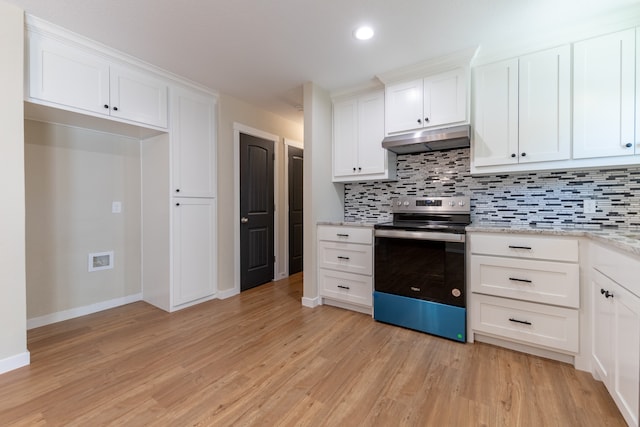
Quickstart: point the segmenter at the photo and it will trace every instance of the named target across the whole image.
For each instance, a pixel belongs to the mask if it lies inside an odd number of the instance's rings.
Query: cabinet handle
[[[628,143],[624,146],[627,148],[631,148],[633,145],[632,143]]]
[[[509,280],[514,281],[522,282],[527,283],[532,283],[532,281],[530,280],[525,279],[511,278],[510,276]]]
[[[429,118],[427,117],[426,116],[424,120],[426,124],[428,121],[429,123]]]
[[[420,124],[422,124],[422,120],[421,119],[417,119],[417,123]]]
[[[181,203],[176,203],[176,207],[177,205],[179,208],[180,204]]]
[[[176,189],[175,192],[178,193],[180,192],[180,189]]]
[[[337,256],[338,259],[344,260],[348,260],[350,259],[349,257],[341,256]]]
[[[360,167],[358,167],[358,171],[361,171],[363,169]]]
[[[339,237],[344,237],[348,238],[349,236],[349,234],[339,233],[337,233],[336,236]]]
[[[515,152],[514,154],[513,152],[511,155],[512,158],[515,158],[516,156]]]
[[[104,108],[107,109],[109,108],[109,105],[108,104],[104,104]]]
[[[337,285],[338,288],[348,290],[350,289],[350,287],[342,285]]]
[[[416,292],[420,292],[421,290],[421,288],[413,287],[414,286],[410,287],[410,290]]]
[[[532,248],[530,247],[523,246],[519,246],[509,245],[508,247],[511,249],[517,249],[532,250]]]
[[[114,112],[115,111],[118,111],[118,107],[113,107]]]
[[[522,324],[528,325],[532,325],[532,323],[528,321],[519,320],[514,318],[509,318],[509,321]]]
[[[353,172],[357,171],[356,170],[355,166],[353,169]]]
[[[520,154],[522,155],[520,156],[525,157],[526,155],[526,153],[524,152]]]
[[[611,297],[612,299],[614,296],[614,294],[606,290],[602,289],[601,290],[601,294],[602,294],[607,298]]]

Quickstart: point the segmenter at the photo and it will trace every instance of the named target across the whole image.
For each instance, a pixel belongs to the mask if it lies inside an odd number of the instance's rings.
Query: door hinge
[[[276,257],[274,254],[273,259],[273,263],[277,262],[276,261]]]

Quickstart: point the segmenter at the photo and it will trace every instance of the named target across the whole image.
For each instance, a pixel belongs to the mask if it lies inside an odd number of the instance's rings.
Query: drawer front
[[[319,267],[324,268],[341,271],[371,276],[373,271],[372,266],[373,261],[372,246],[368,245],[330,242],[319,242],[318,247],[318,253]]]
[[[470,276],[472,292],[568,307],[579,308],[579,264],[572,264],[544,261],[540,261],[472,255]]]
[[[530,344],[538,345],[553,349],[577,353],[579,340],[578,310],[556,307],[477,294],[472,295],[472,329],[476,332],[481,332]]]
[[[370,307],[372,306],[372,296],[373,288],[372,277],[323,269],[319,269],[318,284],[321,296],[341,301],[363,305]]]
[[[329,226],[318,226],[317,232],[318,236],[317,237],[318,241],[329,241],[345,243],[352,243],[367,244],[371,245],[373,242],[373,229],[366,227]]]
[[[555,237],[545,237],[516,234],[511,235],[507,234],[498,234],[497,235],[468,233],[468,240],[471,253],[476,254],[503,256],[519,258],[535,259],[568,262],[578,262],[579,256],[578,240],[574,239],[562,239]]]

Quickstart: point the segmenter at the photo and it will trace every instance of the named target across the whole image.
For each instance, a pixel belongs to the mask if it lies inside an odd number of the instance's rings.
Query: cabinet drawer
[[[504,234],[488,235],[479,235],[472,233],[468,234],[471,253],[478,254],[504,256],[520,258],[537,259],[570,262],[578,262],[579,254],[578,241],[574,239],[563,239],[552,237],[546,237],[523,235],[508,235]]]
[[[327,242],[319,242],[318,247],[318,251],[319,267],[335,270],[372,276],[372,245],[364,245],[347,243]]]
[[[372,228],[364,227],[325,226],[318,226],[317,235],[318,241],[330,241],[346,243],[372,244],[373,240],[373,232]]]
[[[476,294],[472,294],[472,329],[476,332],[482,332],[501,337],[517,340],[525,343],[538,345],[554,349],[578,353],[579,333],[578,310],[570,309]]]
[[[319,269],[318,284],[321,296],[347,302],[363,305],[370,307],[372,306],[372,294],[373,290],[372,283],[372,277],[323,269]]]
[[[472,292],[569,307],[574,308],[579,308],[579,264],[571,264],[545,261],[529,260],[472,255],[470,276]]]

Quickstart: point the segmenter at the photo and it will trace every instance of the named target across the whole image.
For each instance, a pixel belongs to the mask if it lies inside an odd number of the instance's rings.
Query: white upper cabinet
[[[216,197],[216,98],[203,93],[185,89],[177,88],[172,91],[171,97],[172,101],[171,120],[172,125],[171,140],[172,166],[173,170],[172,179],[172,195],[183,197]]]
[[[579,42],[574,44],[574,101],[573,158],[589,158],[633,155],[637,144],[634,133],[635,119],[635,94],[636,36],[634,28],[627,30]]]
[[[566,45],[559,47],[480,67],[475,70],[475,90],[473,164],[474,168],[566,160],[571,156],[570,124],[571,120],[571,64],[570,47]],[[522,166],[517,169],[515,165],[513,170],[524,170]]]
[[[334,102],[333,109],[333,182],[344,181],[387,180],[395,178],[395,155],[382,148],[382,141],[384,137],[384,94],[381,90],[368,94],[352,97]]]
[[[103,115],[147,125],[163,128],[167,128],[167,84],[144,73],[135,71],[128,67],[115,65],[108,58],[83,47],[74,46],[36,32],[30,32],[28,44],[29,53],[27,99],[34,102],[46,104],[54,104],[57,108],[95,115]]]
[[[463,123],[467,121],[467,73],[464,68],[458,68],[454,70],[420,79],[390,85],[386,87],[385,124],[386,135],[417,129],[436,127],[452,124]]]
[[[517,163],[518,139],[518,91],[518,63],[517,58],[477,68],[474,73],[475,77],[474,133],[473,148],[474,153],[473,157],[475,166],[499,165]]]
[[[570,137],[571,121],[571,57],[569,44],[560,47],[520,57],[519,62],[519,75],[518,86],[519,90],[518,111],[519,162],[538,162],[570,159],[571,141]]]

